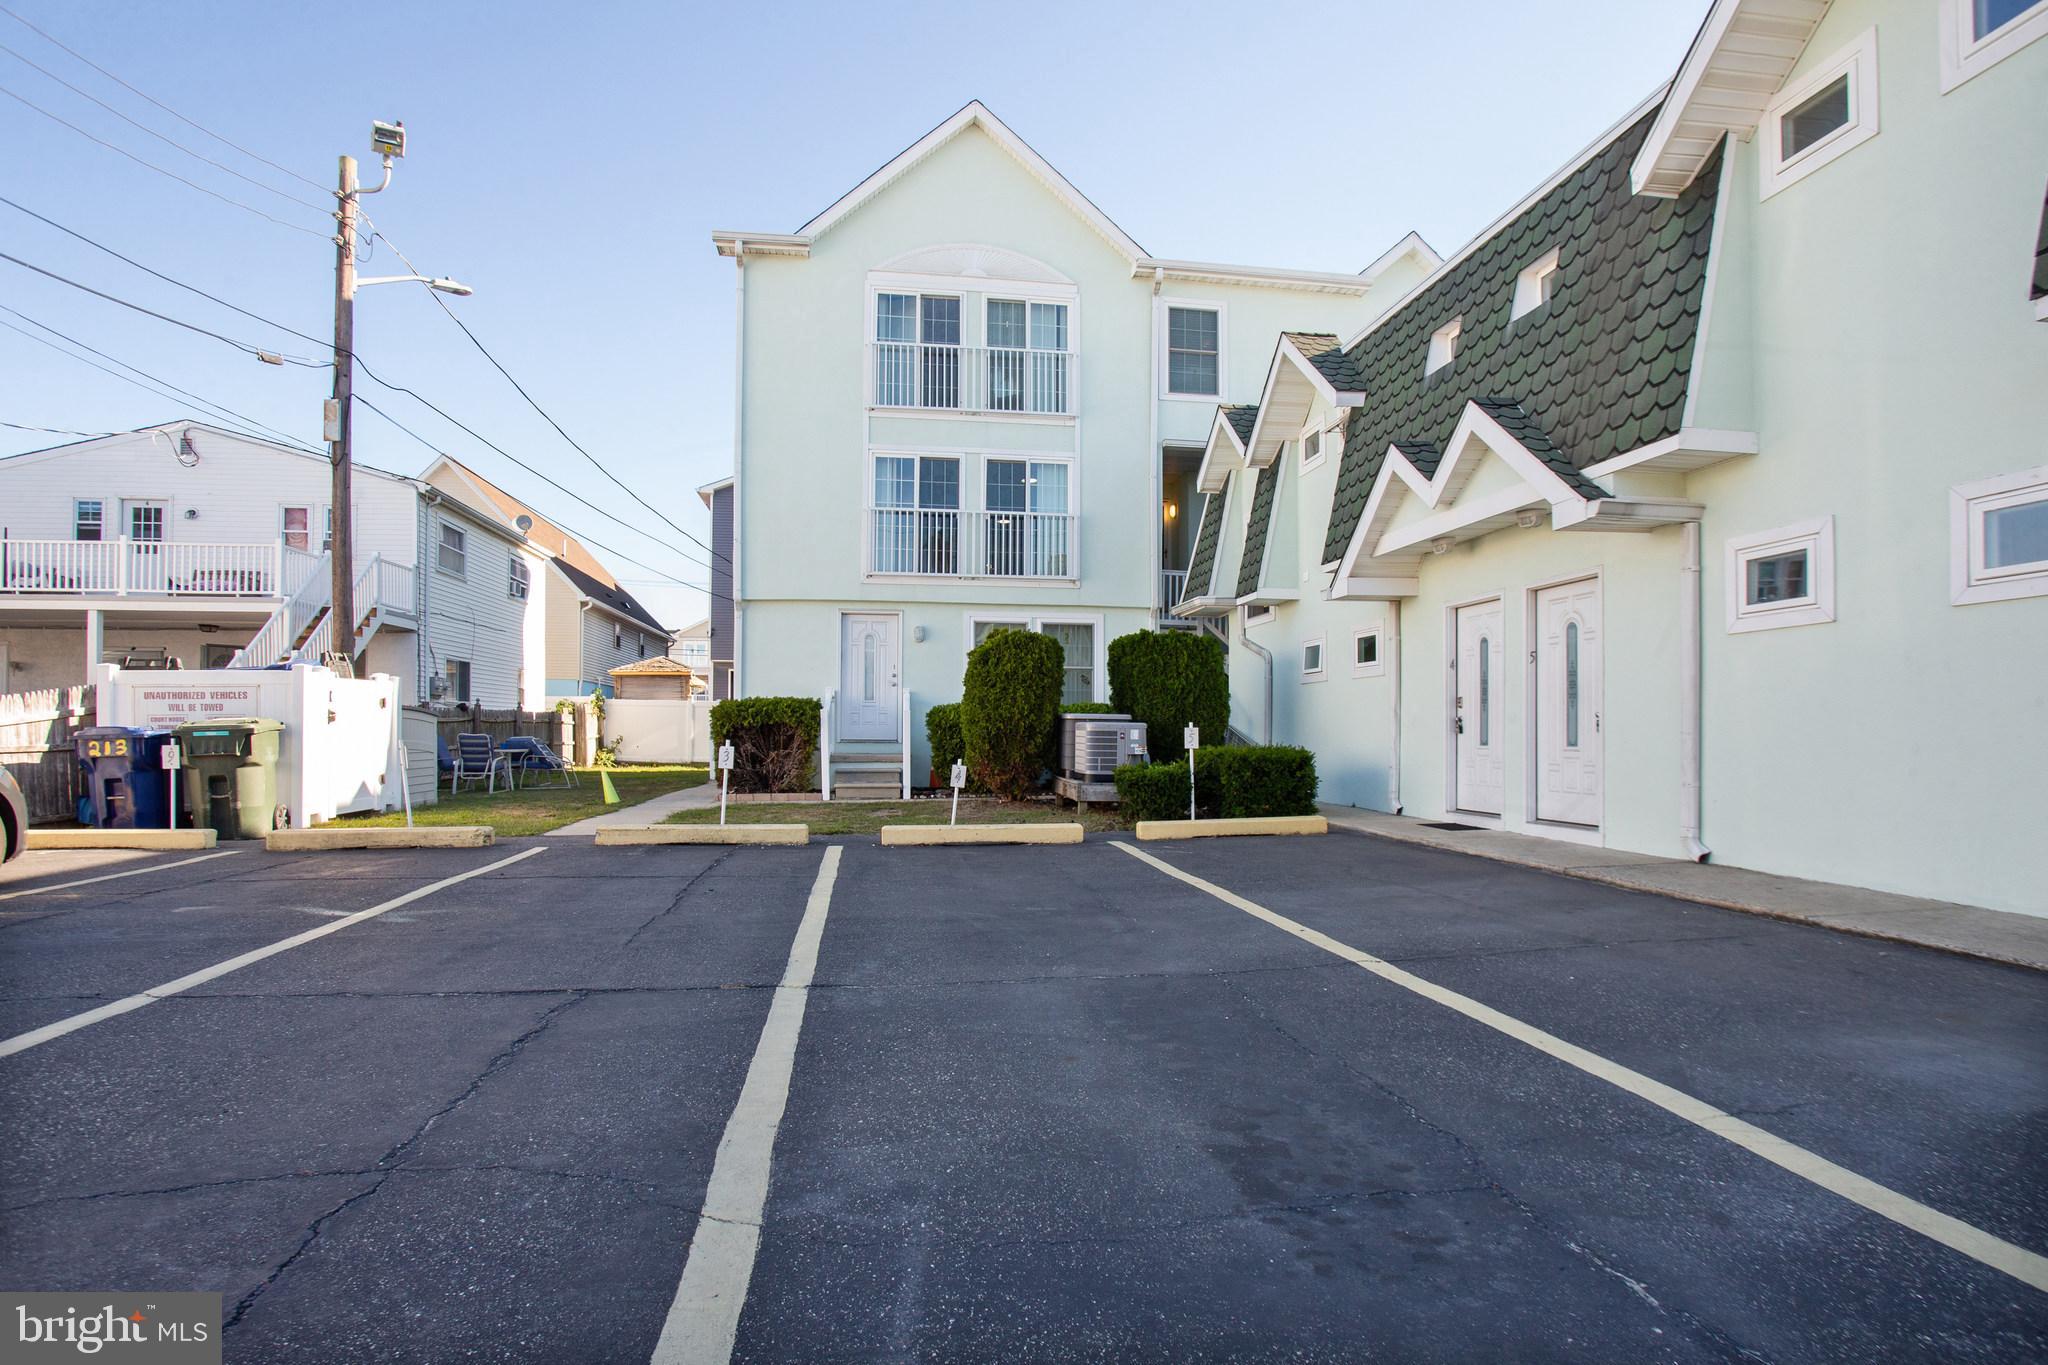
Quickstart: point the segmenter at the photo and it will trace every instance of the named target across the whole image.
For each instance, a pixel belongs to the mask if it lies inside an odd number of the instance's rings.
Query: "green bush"
[[[711,710],[711,736],[714,748],[730,741],[735,749],[731,788],[741,792],[791,792],[809,790],[816,780],[813,759],[819,743],[820,701],[810,697],[750,697],[721,700]]]
[[[1197,750],[1195,765],[1196,818],[1236,818],[1314,814],[1317,785],[1313,753],[1305,749],[1286,746],[1228,746]],[[1115,772],[1121,814],[1127,821],[1185,819],[1188,814],[1188,768],[1184,759],[1170,763],[1125,765]]]
[[[925,725],[933,770],[938,774],[940,783],[946,782],[953,763],[965,757],[964,739],[962,735],[959,703],[933,705],[928,709]]]
[[[1062,705],[1061,712],[1066,715],[1085,714],[1115,714],[1114,709],[1109,703],[1095,702],[1067,702]]]
[[[970,771],[992,791],[1015,800],[1035,788],[1052,758],[1064,679],[1064,653],[1058,641],[1047,635],[1010,629],[993,630],[969,655],[960,710],[963,746]]]
[[[1222,643],[1207,632],[1165,631],[1131,633],[1110,642],[1107,658],[1112,710],[1146,723],[1149,749],[1156,760],[1175,762],[1183,756],[1182,731],[1190,723],[1198,725],[1203,746],[1222,745],[1229,720],[1229,684]]]

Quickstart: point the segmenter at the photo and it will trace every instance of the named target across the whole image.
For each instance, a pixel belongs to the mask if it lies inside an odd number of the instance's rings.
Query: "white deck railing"
[[[1064,416],[1075,414],[1079,359],[1076,352],[1017,348],[983,347],[881,341],[869,343],[869,402],[872,407]]]
[[[231,659],[229,667],[263,667],[282,662],[320,662],[332,648],[333,631],[327,610],[331,597],[331,564],[328,554],[299,556],[310,563],[301,567],[299,587]],[[373,610],[410,616],[417,614],[416,575],[411,565],[391,564],[375,554],[357,573],[352,596],[359,630]]]
[[[287,592],[284,552],[280,545],[133,540],[125,538],[109,541],[43,540],[0,540],[0,594],[277,598]]]
[[[975,578],[1073,579],[1078,577],[1077,517],[1069,513],[974,511],[947,509],[868,508],[868,570],[871,574]]]
[[[1180,601],[1185,589],[1187,574],[1185,570],[1163,570],[1161,576],[1161,609],[1169,611]]]

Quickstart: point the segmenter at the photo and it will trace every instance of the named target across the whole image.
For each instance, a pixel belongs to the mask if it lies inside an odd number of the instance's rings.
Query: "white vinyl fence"
[[[616,746],[619,761],[631,763],[708,763],[710,755],[709,718],[712,702],[674,699],[623,700],[607,699],[604,706],[603,741]]]

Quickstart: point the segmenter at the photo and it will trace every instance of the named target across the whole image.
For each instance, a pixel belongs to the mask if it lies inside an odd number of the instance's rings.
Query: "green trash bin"
[[[212,827],[221,839],[261,839],[277,826],[277,776],[282,722],[266,718],[226,718],[179,724],[174,733],[181,752],[187,801],[195,827]]]

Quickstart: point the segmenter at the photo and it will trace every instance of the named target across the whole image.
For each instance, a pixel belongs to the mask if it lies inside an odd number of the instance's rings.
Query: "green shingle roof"
[[[1522,442],[1559,472],[1575,471],[1678,431],[1691,369],[1721,165],[1719,152],[1676,200],[1634,195],[1628,168],[1656,115],[1654,109],[1566,175],[1560,183],[1376,327],[1345,354],[1367,399],[1352,412],[1323,552],[1325,562],[1341,557],[1361,515],[1390,444],[1441,450],[1469,401],[1482,399]],[[1552,300],[1511,323],[1509,316],[1518,273],[1554,246],[1559,249],[1559,272]],[[1425,357],[1430,336],[1454,317],[1462,319],[1458,351],[1452,364],[1425,379]]]
[[[1248,405],[1226,405],[1222,410],[1236,434],[1241,444],[1247,444],[1255,427],[1259,409],[1257,403]]]
[[[1290,340],[1340,394],[1363,392],[1365,376],[1357,367],[1351,355],[1345,351],[1339,338],[1331,334],[1287,332],[1282,335]]]
[[[1223,515],[1225,497],[1221,492],[1205,495],[1202,516],[1181,601],[1209,595]]]
[[[1273,463],[1259,470],[1237,580],[1236,595],[1242,597],[1257,590],[1282,461],[1277,458]]]
[[[2038,237],[2030,295],[2033,300],[2048,296],[2048,196],[2044,196],[2043,212]]]

